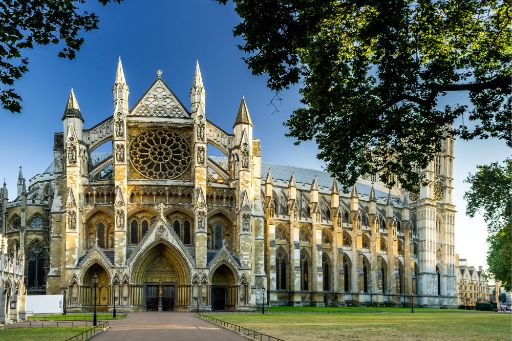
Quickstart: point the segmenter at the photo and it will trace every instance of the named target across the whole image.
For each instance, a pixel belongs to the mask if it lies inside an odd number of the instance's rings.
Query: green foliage
[[[477,212],[482,212],[486,223],[491,233],[495,233],[507,225],[512,225],[512,159],[508,158],[500,165],[497,161],[488,165],[482,165],[477,167],[477,171],[474,175],[470,174],[464,181],[470,184],[471,188],[464,194],[464,198],[467,202],[466,213],[473,218]]]
[[[58,56],[62,58],[74,59],[77,53],[84,42],[84,38],[81,37],[82,30],[89,31],[98,28],[99,17],[94,13],[89,13],[79,9],[87,0],[40,0],[36,1],[14,0],[1,0],[0,5],[0,17],[2,18],[0,26],[0,81],[3,86],[0,90],[0,98],[3,108],[12,112],[21,112],[21,97],[14,88],[15,81],[21,78],[28,70],[29,59],[24,56],[24,50],[32,48],[37,45],[64,44]],[[105,5],[111,2],[119,3],[123,0],[98,0],[101,4]]]
[[[463,196],[467,202],[466,213],[472,217],[478,212],[482,212],[490,234],[488,239],[489,247],[487,258],[490,273],[505,286],[509,291],[512,287],[512,265],[511,261],[512,253],[512,159],[508,158],[501,165],[497,162],[486,165],[478,166],[476,174],[470,174],[464,181],[472,186]]]
[[[508,225],[496,233],[489,236],[488,240],[489,244],[489,250],[487,255],[488,271],[493,274],[495,279],[500,281],[507,291],[512,290],[512,264],[511,260],[512,254],[512,225]]]
[[[233,0],[236,11],[243,21],[234,28],[234,35],[242,37],[246,43],[238,47],[247,54],[245,61],[255,75],[268,74],[268,88],[278,91],[300,82],[303,107],[295,111],[287,121],[288,135],[299,141],[316,140],[319,150],[318,157],[326,162],[328,171],[347,187],[355,183],[359,175],[378,174],[381,180],[391,186],[397,181],[408,190],[417,191],[420,181],[425,180],[416,170],[424,168],[442,148],[442,140],[448,136],[466,139],[494,137],[505,140],[511,147],[512,73],[512,9],[509,2],[494,0],[387,0],[348,1],[344,0],[295,0],[265,1]],[[472,105],[453,103],[442,107],[438,101],[449,92],[465,92]],[[217,0],[225,5],[229,0]]]

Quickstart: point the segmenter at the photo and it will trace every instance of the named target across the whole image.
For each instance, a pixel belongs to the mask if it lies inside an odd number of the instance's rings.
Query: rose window
[[[142,176],[146,178],[157,179],[175,179],[179,177],[188,170],[191,162],[191,156],[189,142],[187,138],[174,131],[162,129],[154,129],[156,130],[147,131],[134,138],[130,146],[130,161],[135,170]]]

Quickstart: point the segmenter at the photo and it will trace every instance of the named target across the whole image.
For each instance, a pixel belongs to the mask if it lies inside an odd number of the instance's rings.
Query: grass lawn
[[[59,314],[40,314],[28,317],[27,320],[40,321],[70,321],[91,320],[92,322],[93,317],[93,313],[69,313],[65,315]],[[113,320],[112,313],[97,313],[97,320]],[[116,320],[125,318],[125,315],[123,314],[117,313]]]
[[[81,332],[91,328],[92,327],[44,327],[42,328],[16,328],[0,330],[0,340],[2,341],[7,340],[11,341],[16,340],[14,341],[53,340],[51,341],[65,340]]]
[[[298,308],[284,307],[282,308],[273,308],[264,315],[258,314],[222,313],[209,314],[219,319],[234,323],[286,340],[312,340],[316,339],[333,340],[434,340],[438,341],[449,340],[463,341],[470,340],[511,340],[512,315],[489,312],[431,309],[416,309],[414,314],[410,314],[410,309],[402,308]]]

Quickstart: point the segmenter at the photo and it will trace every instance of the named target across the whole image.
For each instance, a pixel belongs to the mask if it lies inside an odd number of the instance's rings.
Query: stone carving
[[[67,156],[68,164],[72,165],[76,165],[77,161],[77,155],[76,148],[77,150],[76,140],[73,136],[69,136],[67,146]]]
[[[442,200],[444,195],[444,186],[443,182],[444,182],[442,178],[438,177],[435,181],[434,186],[434,199],[437,200]]]
[[[146,131],[134,138],[130,146],[130,162],[134,169],[143,177],[149,179],[175,179],[180,177],[190,168],[191,158],[190,144],[188,138],[178,130],[156,129]]]
[[[204,141],[205,137],[205,125],[203,121],[203,116],[199,116],[198,118],[199,124],[198,122],[197,133],[197,139],[201,141]]]
[[[119,229],[124,229],[124,210],[119,208],[119,209],[116,210],[116,227]]]
[[[74,210],[72,210],[68,212],[68,224],[69,228],[73,230],[76,229],[76,211]]]
[[[115,201],[115,206],[119,207],[124,205],[124,201],[123,196],[121,190],[119,186],[116,186]]]
[[[201,165],[204,165],[205,163],[205,148],[203,146],[199,146],[197,150],[197,163]]]
[[[124,137],[124,129],[123,114],[120,112],[119,111],[116,115],[115,123],[116,137]]]
[[[117,143],[115,149],[116,161],[120,163],[124,163],[125,161],[125,153],[124,144],[122,143]]]
[[[250,224],[251,218],[250,214],[246,213],[245,212],[242,216],[242,231],[245,232],[250,232],[251,228]]]
[[[249,168],[249,152],[248,143],[246,142],[245,141],[242,145],[241,152],[242,168],[247,169]]]
[[[198,220],[197,227],[198,231],[205,231],[206,224],[205,219],[206,221],[206,213],[203,211],[199,211],[197,214],[197,222]]]
[[[343,246],[350,247],[352,246],[352,241],[350,236],[346,231],[343,235]]]
[[[146,116],[164,116],[178,118],[189,118],[189,116],[179,102],[167,88],[161,80],[158,80],[143,98],[140,103],[133,112],[135,115]]]
[[[203,191],[201,187],[197,187],[196,190],[196,207],[200,209],[202,209],[206,207],[206,205]]]

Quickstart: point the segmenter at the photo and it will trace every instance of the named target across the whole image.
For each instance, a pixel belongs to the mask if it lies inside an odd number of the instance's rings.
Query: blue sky
[[[323,163],[315,158],[316,150],[314,143],[304,143],[295,147],[292,139],[286,138],[283,123],[292,111],[300,105],[296,87],[281,94],[282,100],[272,102],[274,94],[266,88],[265,78],[253,76],[241,59],[243,55],[235,46],[241,42],[232,36],[232,28],[240,21],[231,5],[223,6],[210,0],[164,1],[151,0],[143,1],[126,0],[120,5],[101,6],[91,2],[88,9],[96,11],[100,17],[100,30],[85,33],[85,44],[74,61],[67,61],[57,57],[58,48],[54,46],[38,47],[27,52],[30,59],[30,71],[16,85],[17,91],[23,98],[23,112],[17,115],[0,110],[0,177],[6,177],[11,199],[15,197],[18,166],[23,166],[24,175],[28,179],[44,170],[52,161],[53,133],[62,130],[61,118],[70,89],[74,88],[87,129],[112,114],[112,88],[118,55],[122,58],[126,77],[130,90],[130,106],[134,104],[155,79],[157,69],[162,69],[164,79],[186,106],[196,60],[199,60],[207,94],[206,112],[207,118],[226,130],[231,131],[241,97],[245,96],[255,129],[254,136],[261,139],[263,158],[267,161],[317,169],[321,169]],[[456,142],[455,167],[455,201],[458,211],[456,219],[456,250],[473,265],[485,265],[485,226],[481,217],[470,219],[464,216],[465,208],[462,195],[467,186],[461,183],[469,172],[474,172],[476,164],[502,160],[510,153],[503,143],[494,141]]]

